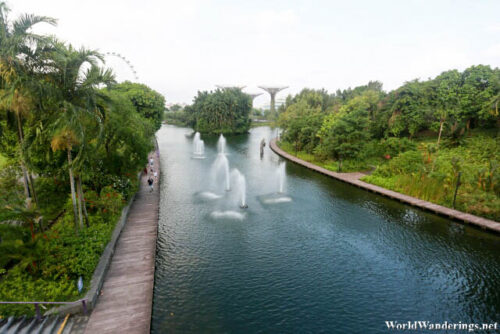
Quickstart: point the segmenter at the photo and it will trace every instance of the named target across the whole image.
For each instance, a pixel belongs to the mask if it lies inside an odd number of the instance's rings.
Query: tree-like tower
[[[269,93],[271,97],[270,110],[272,115],[274,115],[276,111],[275,108],[275,100],[276,94],[280,91],[285,89],[289,87],[287,86],[270,87],[268,86],[260,86],[258,87]]]
[[[223,85],[215,85],[217,88],[222,89],[237,89],[241,90],[247,86],[242,85],[242,86]]]

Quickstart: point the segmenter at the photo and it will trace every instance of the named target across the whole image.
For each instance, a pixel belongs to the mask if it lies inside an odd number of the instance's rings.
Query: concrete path
[[[142,175],[140,189],[130,209],[128,218],[120,236],[96,306],[90,316],[85,332],[89,334],[122,333],[149,333],[151,318],[153,293],[155,257],[160,196],[159,187],[160,166],[158,157],[153,152],[154,164],[153,169],[158,172],[158,178],[154,185],[154,191],[150,192],[147,179],[151,174],[148,166],[148,175]]]
[[[436,213],[457,220],[474,225],[493,232],[500,233],[500,223],[495,221],[469,214],[439,205],[393,191],[371,184],[358,180],[365,174],[359,173],[339,173],[328,170],[306,161],[300,159],[280,149],[276,143],[276,138],[270,142],[270,148],[277,154],[293,162],[323,174],[367,190],[380,194],[416,207]]]

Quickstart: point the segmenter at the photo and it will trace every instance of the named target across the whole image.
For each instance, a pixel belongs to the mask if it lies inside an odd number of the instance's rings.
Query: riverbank
[[[353,173],[339,173],[331,171],[293,156],[279,148],[274,138],[270,143],[270,148],[277,154],[288,160],[325,175],[356,186],[402,202],[425,210],[479,227],[486,230],[500,234],[500,223],[484,218],[469,214],[425,201],[371,184],[359,180],[362,174],[357,177],[352,177]]]

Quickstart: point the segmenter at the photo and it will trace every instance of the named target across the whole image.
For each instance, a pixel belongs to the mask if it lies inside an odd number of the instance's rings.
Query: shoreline
[[[298,158],[286,152],[279,147],[276,142],[276,137],[270,141],[269,146],[273,152],[282,157],[297,164],[325,175],[361,188],[410,205],[458,221],[473,225],[487,231],[500,234],[500,223],[489,219],[477,216],[439,205],[410,196],[406,195],[359,180],[359,178],[353,176],[354,173],[340,173],[334,172]]]

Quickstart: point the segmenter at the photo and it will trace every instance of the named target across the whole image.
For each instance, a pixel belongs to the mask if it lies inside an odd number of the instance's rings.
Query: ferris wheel
[[[105,55],[108,56],[116,57],[122,60],[128,67],[132,72],[134,76],[134,78],[137,82],[139,80],[139,76],[138,78],[137,73],[134,67],[128,59],[120,54],[115,52],[106,52]]]

